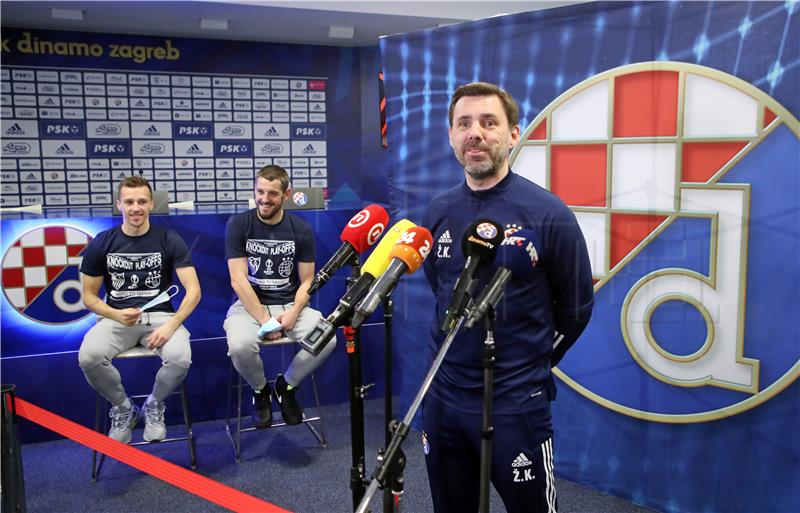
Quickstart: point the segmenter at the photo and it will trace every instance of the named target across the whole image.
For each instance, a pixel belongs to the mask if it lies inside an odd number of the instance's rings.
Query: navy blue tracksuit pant
[[[557,505],[553,464],[552,436],[549,409],[520,414],[495,414],[493,418],[494,432],[492,448],[491,481],[504,503],[508,513],[555,513]],[[476,513],[479,506],[480,453],[481,443],[482,415],[466,413],[446,405],[429,395],[423,405],[423,419],[427,470],[434,504],[434,513]]]

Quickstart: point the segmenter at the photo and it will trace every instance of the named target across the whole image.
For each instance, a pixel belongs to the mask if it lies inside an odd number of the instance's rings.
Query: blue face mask
[[[178,293],[179,289],[177,285],[172,285],[167,289],[147,303],[139,308],[143,312],[155,306],[168,301],[174,296]]]
[[[259,330],[257,336],[260,339],[262,339],[269,333],[280,330],[282,327],[280,323],[272,316],[268,321],[263,324]]]

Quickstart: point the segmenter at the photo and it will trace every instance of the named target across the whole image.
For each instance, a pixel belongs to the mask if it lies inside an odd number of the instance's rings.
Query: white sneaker
[[[164,417],[165,409],[165,405],[163,401],[149,400],[144,404],[143,409],[145,420],[145,425],[143,433],[143,439],[148,442],[162,441],[166,435],[166,427]]]
[[[130,443],[132,436],[132,430],[138,421],[140,414],[140,409],[131,403],[131,408],[125,408],[121,406],[116,406],[112,407],[109,413],[112,425],[108,435],[111,438],[122,443],[126,444]]]

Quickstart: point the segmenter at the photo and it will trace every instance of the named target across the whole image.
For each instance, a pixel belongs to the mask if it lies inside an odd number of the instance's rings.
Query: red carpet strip
[[[116,441],[104,435],[50,412],[24,400],[16,397],[16,414],[76,442],[97,451],[190,493],[235,512],[248,513],[292,513],[289,511],[254,497],[137,449]]]

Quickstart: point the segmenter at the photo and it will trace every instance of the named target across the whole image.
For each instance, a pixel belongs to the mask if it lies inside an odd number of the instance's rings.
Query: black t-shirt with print
[[[308,222],[303,219],[285,212],[281,221],[274,225],[265,224],[258,217],[256,209],[252,209],[245,212],[231,216],[226,226],[226,259],[247,258],[248,279],[261,304],[268,305],[284,304],[293,302],[300,283],[297,268],[299,262],[314,262],[315,250],[313,233]]]
[[[133,237],[124,234],[120,226],[102,232],[90,242],[85,251],[80,268],[81,273],[95,277],[102,275],[107,297],[106,301],[109,306],[118,309],[141,307],[172,285],[173,271],[178,268],[193,266],[191,256],[186,244],[175,231],[151,223],[149,230],[144,235]],[[169,300],[154,307],[148,311],[174,312],[173,307]]]

